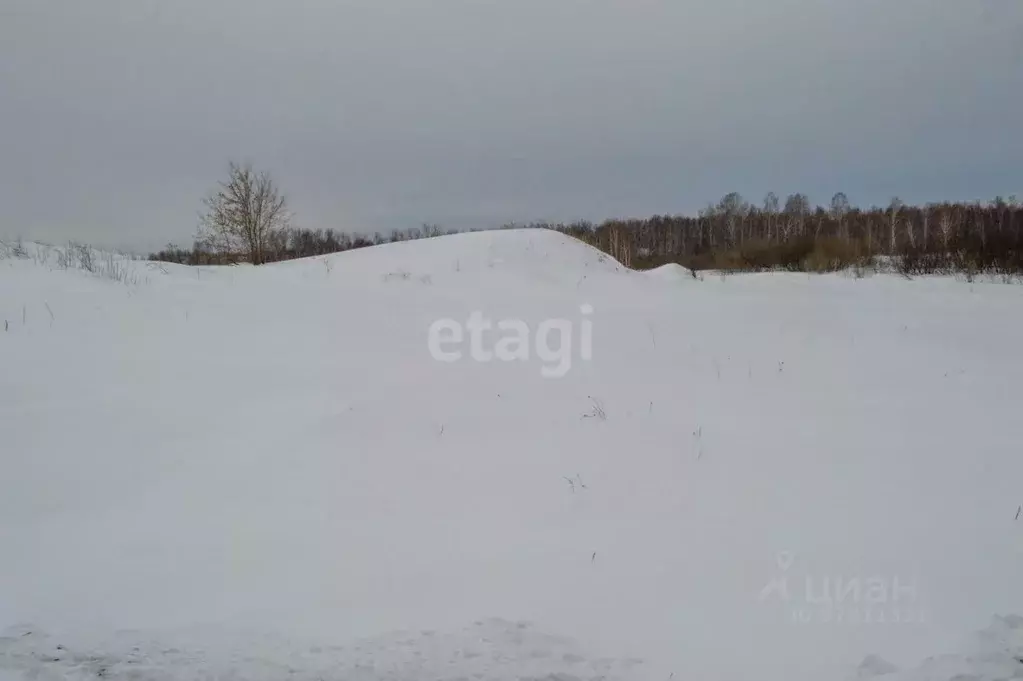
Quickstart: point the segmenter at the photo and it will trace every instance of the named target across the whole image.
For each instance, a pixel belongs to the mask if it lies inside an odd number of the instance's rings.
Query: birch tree
[[[246,253],[250,262],[256,265],[264,263],[271,250],[275,235],[287,229],[290,223],[286,199],[267,172],[255,172],[249,163],[242,165],[232,162],[229,167],[228,179],[220,183],[219,188],[203,200],[207,211],[201,217],[199,239],[203,244],[219,253]]]

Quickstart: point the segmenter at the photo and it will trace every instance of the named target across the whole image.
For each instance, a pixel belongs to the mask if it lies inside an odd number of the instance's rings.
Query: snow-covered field
[[[889,674],[892,680],[1023,678],[1023,551],[1023,353],[1023,287],[937,278],[780,274],[693,278],[677,268],[631,273],[591,248],[553,232],[505,231],[443,237],[261,267],[193,268],[123,261],[115,278],[57,266],[53,257],[0,259],[0,540],[0,679],[492,679],[815,680]],[[459,361],[441,362],[431,355],[430,328],[439,319],[467,320],[473,312],[527,329],[529,361],[473,360],[512,332],[492,329],[474,352],[468,330],[459,346],[447,326],[445,352],[462,349]],[[551,319],[572,332],[571,352],[558,353],[558,333],[536,339]]]

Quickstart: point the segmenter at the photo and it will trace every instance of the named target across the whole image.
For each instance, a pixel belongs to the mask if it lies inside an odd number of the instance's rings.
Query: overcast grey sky
[[[885,203],[895,193],[908,201],[986,198],[1023,191],[1023,0],[0,0],[0,234],[57,241],[74,238],[109,246],[146,249],[172,241],[190,245],[201,198],[221,177],[229,159],[249,160],[271,172],[287,192],[299,225],[373,232],[434,222],[457,228],[516,220],[590,218],[695,211],[733,189],[759,202],[767,191],[807,193],[820,204],[842,189],[855,204]]]

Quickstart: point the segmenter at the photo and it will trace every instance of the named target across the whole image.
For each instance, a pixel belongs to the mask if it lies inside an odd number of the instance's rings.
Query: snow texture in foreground
[[[239,632],[193,631],[186,634],[165,632],[156,640],[128,631],[100,645],[82,649],[61,644],[61,639],[25,626],[9,628],[0,639],[0,679],[134,679],[140,681],[182,681],[204,678],[268,681],[286,678],[298,681],[323,679],[417,681],[422,679],[496,681],[530,680],[587,681],[641,678],[642,660],[590,659],[568,638],[537,633],[529,623],[490,619],[450,634],[432,631],[396,632],[344,645],[319,644],[265,635],[239,636]],[[1023,677],[1023,617],[995,617],[990,627],[976,636],[966,652],[928,658],[916,668],[904,671],[874,654],[865,658],[851,678],[896,681],[998,681]]]
[[[533,230],[444,237],[262,267],[191,268],[101,258],[97,274],[61,268],[45,250],[0,260],[0,483],[0,630],[29,621],[1,645],[0,677],[279,678],[289,666],[308,678],[513,678],[561,674],[582,679],[817,681],[887,673],[904,679],[1014,678],[1019,620],[998,620],[978,642],[962,643],[999,613],[1023,613],[1023,495],[1021,491],[1023,287],[945,279],[771,274],[695,279],[676,268],[640,274],[563,235]],[[563,379],[544,379],[539,356],[520,363],[437,362],[427,350],[430,323],[480,311],[493,320],[521,319],[533,330],[552,317],[578,325],[582,306],[592,305],[593,359],[576,357]]]
[[[488,619],[453,633],[426,631],[397,632],[340,646],[257,635],[242,639],[237,632],[193,631],[185,635],[164,633],[157,641],[127,632],[94,648],[78,649],[62,644],[60,638],[24,627],[12,629],[0,641],[0,675],[18,673],[27,678],[186,680],[202,678],[261,680],[296,679],[394,680],[447,679],[511,680],[516,679],[626,679],[639,660],[587,659],[570,639],[537,633],[527,624]]]

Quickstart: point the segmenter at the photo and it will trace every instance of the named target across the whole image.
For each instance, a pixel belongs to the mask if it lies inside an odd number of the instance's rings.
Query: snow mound
[[[463,233],[388,244],[320,257],[333,262],[339,272],[345,270],[374,278],[420,278],[424,275],[443,276],[466,274],[493,276],[511,275],[533,283],[575,283],[580,275],[628,271],[616,261],[601,251],[577,239],[553,230],[524,228]],[[259,269],[263,274],[308,268],[309,258],[273,264]]]
[[[859,666],[857,670],[856,678],[862,679],[866,679],[893,673],[898,671],[897,667],[879,656],[875,655],[868,655]]]
[[[1011,615],[994,617],[989,627],[975,635],[964,647],[965,652],[935,656],[926,659],[914,669],[899,671],[895,666],[876,656],[868,656],[860,666],[857,678],[883,679],[887,681],[1000,681],[1023,678],[1023,617]]]
[[[677,263],[669,263],[647,271],[646,270],[645,275],[651,278],[670,282],[693,281],[693,276],[690,270]]]

